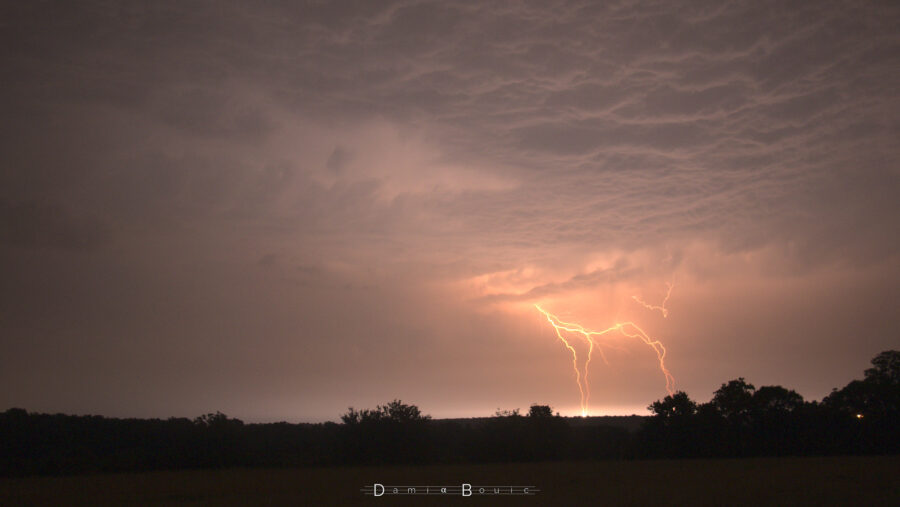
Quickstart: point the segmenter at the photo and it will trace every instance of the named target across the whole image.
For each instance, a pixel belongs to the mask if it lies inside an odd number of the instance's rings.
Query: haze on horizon
[[[245,2],[7,2],[0,8],[2,133],[0,147],[0,408],[127,417],[195,416],[217,410],[246,421],[333,421],[351,405],[361,409],[399,398],[436,417],[488,416],[497,410],[547,403],[566,415],[580,412],[570,355],[534,304],[595,330],[631,319],[664,344],[676,387],[705,402],[722,382],[741,376],[757,386],[780,384],[814,400],[858,377],[878,352],[900,347],[900,3],[884,1],[757,2],[448,2],[418,1],[251,3]],[[646,344],[613,336],[590,367],[590,414],[646,413],[646,405],[667,395],[655,355]],[[669,282],[674,284],[665,317],[636,303],[632,296],[659,305]]]

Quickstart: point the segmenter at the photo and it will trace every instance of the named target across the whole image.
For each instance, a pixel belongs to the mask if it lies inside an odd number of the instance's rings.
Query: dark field
[[[204,470],[60,477],[0,478],[0,505],[76,504],[81,505],[342,505],[431,504],[570,505],[587,500],[603,505],[900,505],[900,456],[884,457],[771,458],[749,459],[576,462],[509,464],[462,466],[336,467],[332,468]],[[494,484],[535,485],[542,490],[533,497],[459,497],[365,497],[358,489],[376,482],[383,484],[426,485]]]

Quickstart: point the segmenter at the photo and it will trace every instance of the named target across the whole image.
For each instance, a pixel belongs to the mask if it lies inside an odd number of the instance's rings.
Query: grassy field
[[[347,467],[296,469],[206,470],[58,477],[0,478],[0,505],[355,505],[418,504],[573,505],[586,501],[603,505],[900,505],[900,456],[884,457],[778,458],[730,460],[680,460],[581,462],[403,467]],[[375,484],[434,485],[535,485],[542,491],[531,497],[413,497],[363,496],[360,487]]]

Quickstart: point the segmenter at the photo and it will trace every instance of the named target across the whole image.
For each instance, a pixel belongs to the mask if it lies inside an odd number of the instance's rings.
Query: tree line
[[[493,417],[470,420],[434,420],[414,406],[397,399],[374,409],[348,409],[339,423],[305,424],[247,424],[218,412],[191,419],[127,419],[30,413],[17,407],[0,413],[0,475],[58,474],[219,467],[281,467],[360,464],[476,463],[585,459],[615,459],[900,453],[900,352],[891,350],[877,355],[861,378],[817,401],[807,402],[796,392],[780,386],[755,387],[741,377],[722,384],[708,403],[698,403],[681,391],[649,405],[651,413],[637,432],[608,425],[575,424],[575,419],[555,415],[550,406],[534,404],[524,416],[519,410],[497,411]]]
[[[638,456],[667,457],[727,457],[844,454],[894,454],[900,451],[900,351],[884,351],[872,360],[873,367],[865,370],[863,379],[853,381],[840,390],[835,389],[820,402],[806,402],[798,393],[780,386],[764,386],[757,389],[742,377],[722,384],[708,403],[695,403],[685,392],[678,392],[648,406],[655,415],[645,423],[637,436],[635,452]]]

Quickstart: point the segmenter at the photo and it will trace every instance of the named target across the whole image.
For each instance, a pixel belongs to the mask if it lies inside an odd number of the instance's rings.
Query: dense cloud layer
[[[346,405],[367,406],[400,396],[437,415],[480,413],[540,401],[568,410],[578,404],[567,353],[529,305],[538,303],[599,328],[621,318],[640,319],[669,346],[669,364],[679,386],[702,400],[722,381],[742,374],[758,384],[785,383],[812,398],[850,380],[877,351],[898,345],[900,173],[897,160],[900,131],[900,8],[892,2],[380,2],[247,3],[25,2],[0,7],[0,58],[3,62],[0,193],[0,406],[117,415],[192,415],[217,409],[246,418],[333,419]],[[597,408],[641,407],[665,394],[647,349],[614,344],[625,352],[596,369],[593,402]],[[634,306],[632,294],[658,301],[675,279],[669,320]]]

